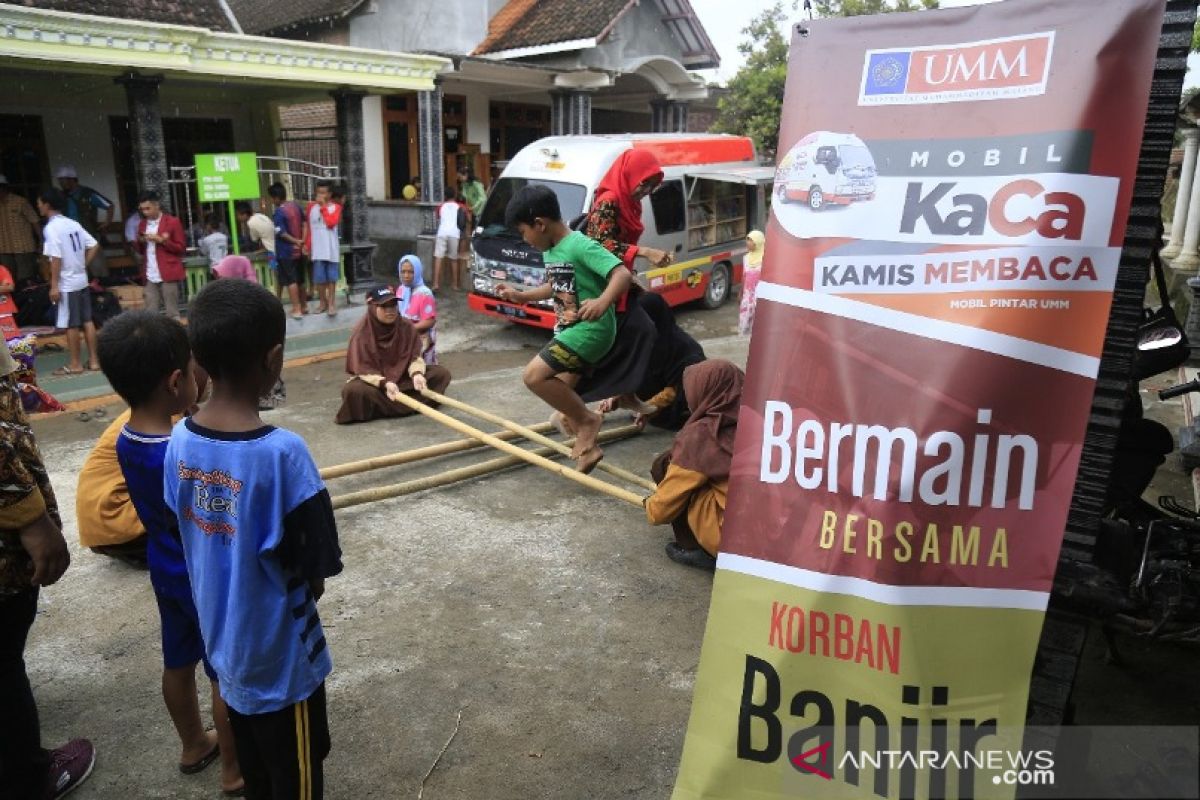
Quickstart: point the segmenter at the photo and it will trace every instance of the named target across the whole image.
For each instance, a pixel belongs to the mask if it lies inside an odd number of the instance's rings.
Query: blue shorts
[[[209,679],[216,680],[216,674],[207,660],[198,617],[190,592],[178,592],[168,593],[156,589],[155,594],[161,621],[161,634],[164,666],[169,669],[192,666],[200,660]]]
[[[314,284],[335,283],[338,281],[339,273],[339,264],[335,261],[315,260],[312,262],[313,276],[313,280]]]

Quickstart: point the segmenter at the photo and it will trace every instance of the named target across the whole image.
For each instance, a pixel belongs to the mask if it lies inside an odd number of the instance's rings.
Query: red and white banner
[[[1022,728],[1029,680],[1079,463],[1127,217],[1165,0],[1008,0],[972,8],[815,21],[794,29],[770,225],[717,575],[675,798],[966,797],[1011,796],[1013,790],[996,764],[964,763],[964,753],[986,749],[997,730]],[[939,758],[877,759],[888,752],[943,754]]]

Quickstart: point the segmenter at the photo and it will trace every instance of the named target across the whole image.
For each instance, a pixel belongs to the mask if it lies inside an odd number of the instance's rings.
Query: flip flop
[[[212,764],[220,756],[220,749],[219,744],[214,744],[213,748],[202,758],[198,761],[191,764],[179,763],[179,770],[182,774],[189,775],[196,774],[202,771]]]
[[[55,369],[51,373],[52,376],[59,377],[71,376],[84,374],[85,370],[84,369],[74,370],[66,366]]]

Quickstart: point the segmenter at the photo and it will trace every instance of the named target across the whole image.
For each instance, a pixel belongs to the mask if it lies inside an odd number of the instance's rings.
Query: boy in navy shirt
[[[296,434],[264,424],[258,413],[259,401],[281,375],[286,317],[279,300],[261,286],[236,278],[210,282],[189,305],[189,335],[195,360],[212,378],[212,396],[196,414],[176,424],[166,452],[165,499],[176,516],[208,656],[219,678],[223,697],[228,705],[247,797],[274,800],[323,797],[322,763],[330,749],[324,682],[333,667],[316,606],[326,578],[340,573],[342,565],[331,501],[304,441]]]
[[[160,616],[164,668],[162,682],[163,697],[182,745],[179,768],[185,775],[200,772],[221,755],[221,783],[223,791],[238,791],[242,783],[234,751],[232,731],[214,672],[207,661],[182,549],[163,495],[164,460],[174,417],[192,409],[206,377],[194,367],[185,329],[178,321],[147,311],[133,311],[115,317],[102,331],[97,346],[101,367],[112,386],[131,407],[130,421],[122,428],[116,443],[117,458],[138,516],[147,532],[147,560]],[[198,704],[194,668],[201,661],[212,683],[212,704],[215,732],[205,732]]]

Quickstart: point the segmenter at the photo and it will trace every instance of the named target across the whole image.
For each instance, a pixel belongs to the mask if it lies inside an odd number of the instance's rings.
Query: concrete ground
[[[325,766],[328,798],[412,798],[462,713],[460,729],[425,787],[424,798],[597,800],[670,796],[687,721],[711,586],[709,575],[674,565],[662,553],[670,529],[649,527],[640,509],[583,489],[534,468],[524,467],[479,480],[337,512],[347,570],[330,582],[320,606],[336,668],[328,683],[333,751]],[[217,798],[217,769],[187,778],[176,772],[177,742],[159,695],[158,621],[147,575],[79,548],[73,512],[76,474],[91,444],[121,407],[111,403],[102,418],[84,421],[71,413],[34,422],[65,518],[74,564],[61,582],[45,592],[26,656],[49,745],[75,735],[93,738],[99,753],[95,774],[74,798]],[[519,370],[544,342],[547,334],[468,315],[458,299],[443,299],[444,362],[456,376],[449,394],[523,423],[542,421],[547,411],[520,385]],[[1107,665],[1099,638],[1094,636],[1079,678],[1081,723],[1193,723],[1197,717],[1195,661],[1172,651],[1131,651],[1131,667]],[[456,436],[423,417],[338,428],[332,424],[343,376],[340,359],[287,370],[288,405],[264,417],[304,435],[321,467],[444,441]],[[683,310],[680,319],[713,356],[744,363],[746,343],[733,335],[737,309],[730,303],[719,311]],[[493,456],[478,452],[331,481],[331,494],[406,480]],[[669,445],[669,434],[654,431],[605,448],[611,461],[643,474],[654,455]]]
[[[326,767],[328,798],[412,797],[463,712],[460,730],[425,789],[425,798],[541,798],[666,797],[672,785],[688,714],[709,596],[710,575],[672,564],[662,553],[670,528],[652,529],[638,509],[527,466],[481,480],[337,512],[346,570],[330,582],[320,606],[336,668],[328,683],[333,751]],[[99,753],[95,773],[75,798],[197,798],[218,796],[216,768],[189,778],[177,773],[178,746],[159,694],[160,656],[156,609],[146,575],[79,548],[73,512],[63,515],[74,562],[63,580],[45,592],[27,651],[28,664],[49,745],[75,735],[93,738]],[[332,424],[344,375],[339,359],[287,370],[288,403],[264,418],[305,435],[320,467],[458,438],[438,424],[421,417],[344,427]],[[521,386],[520,369],[548,337],[546,333],[465,316],[459,330],[443,334],[455,350],[442,359],[455,376],[450,394],[527,424],[547,419],[546,409]],[[76,474],[92,443],[122,406],[113,403],[102,418],[82,421],[74,413],[39,419],[35,427],[62,508],[73,511]],[[686,310],[681,317],[712,355],[744,362],[746,342],[733,335],[737,309],[733,303],[718,311]],[[329,482],[333,495],[416,477],[494,457],[481,451]],[[653,432],[605,447],[611,461],[644,474],[653,456],[670,444],[669,434]],[[455,308],[442,321],[461,318]]]

